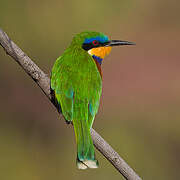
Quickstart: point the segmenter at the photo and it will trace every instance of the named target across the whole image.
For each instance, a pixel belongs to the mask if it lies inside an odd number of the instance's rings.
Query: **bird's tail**
[[[87,122],[83,120],[74,120],[73,122],[76,139],[77,145],[77,166],[79,169],[94,168],[98,168],[98,162],[95,158],[94,146],[93,145],[92,139],[90,133],[90,129]]]

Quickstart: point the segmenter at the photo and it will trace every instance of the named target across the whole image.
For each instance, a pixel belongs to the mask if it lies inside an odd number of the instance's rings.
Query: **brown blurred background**
[[[176,180],[180,178],[180,99],[180,50],[179,46],[180,38],[180,2],[173,0],[130,1],[124,0],[113,1],[107,0],[80,0],[76,1],[70,0],[39,1],[31,0],[0,0],[0,27],[49,75],[55,60],[69,44],[74,34],[87,30],[93,30],[103,32],[113,39],[127,40],[136,42],[136,46],[114,48],[111,54],[103,62],[103,93],[100,110],[95,120],[94,127],[137,172],[143,179],[150,180],[154,179],[163,180]],[[0,180],[52,180],[69,179],[77,180],[104,179],[124,179],[100,153],[96,152],[100,165],[100,169],[81,171],[77,170],[75,165],[76,151],[75,141],[72,127],[66,125],[64,121],[60,120],[56,111],[37,86],[9,56],[0,47],[0,176]]]

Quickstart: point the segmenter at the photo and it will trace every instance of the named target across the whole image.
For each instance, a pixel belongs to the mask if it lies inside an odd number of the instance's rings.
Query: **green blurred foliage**
[[[174,0],[130,1],[121,0],[117,1],[104,0],[94,1],[80,0],[76,1],[70,0],[39,1],[31,0],[0,0],[0,26],[46,73],[50,74],[51,68],[55,60],[69,44],[74,34],[86,30],[94,30],[103,32],[112,38],[133,41],[137,43],[136,47],[128,47],[114,48],[111,54],[104,60],[103,69],[103,95],[99,112],[94,123],[94,127],[144,179],[173,180],[179,179],[180,153],[180,72],[179,37],[180,27],[180,2]],[[66,125],[63,120],[60,120],[58,114],[35,84],[11,58],[7,56],[1,47],[0,52],[0,80],[1,84],[0,97],[0,180],[20,180],[79,179],[124,179],[98,151],[97,156],[100,162],[100,168],[96,170],[78,171],[75,166],[76,148],[72,127]]]

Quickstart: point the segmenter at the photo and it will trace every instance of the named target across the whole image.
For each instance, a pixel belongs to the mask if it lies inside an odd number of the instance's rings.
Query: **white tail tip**
[[[97,161],[96,160],[92,161],[94,160],[84,160],[83,162],[87,167],[92,168],[98,168]]]
[[[96,160],[89,160],[85,159],[87,160],[81,160],[83,161],[77,160],[77,165],[78,169],[84,169],[82,170],[89,168],[94,168],[92,169],[97,168],[98,168],[98,161]]]
[[[81,170],[87,169],[87,166],[80,161],[78,161],[77,164],[78,169],[83,169]]]

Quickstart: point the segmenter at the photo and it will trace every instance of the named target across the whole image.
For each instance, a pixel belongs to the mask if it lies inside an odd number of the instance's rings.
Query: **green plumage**
[[[103,33],[89,32],[84,32],[75,36],[71,44],[65,51],[56,61],[53,67],[51,77],[51,88],[54,92],[56,100],[61,107],[62,113],[67,121],[72,121],[74,126],[74,130],[76,138],[77,144],[77,164],[80,169],[84,169],[88,167],[92,168],[96,168],[98,164],[96,159],[95,159],[93,143],[91,137],[90,132],[93,122],[95,116],[98,111],[99,104],[102,88],[102,82],[101,77],[94,59],[82,47],[82,45],[85,39],[95,37],[104,37]]]
[[[126,41],[118,40],[109,40],[107,36],[102,33],[94,32],[82,32],[74,37],[71,44],[65,51],[56,61],[53,67],[51,77],[51,88],[53,95],[53,99],[58,109],[58,111],[62,113],[67,122],[72,122],[74,126],[74,130],[76,138],[77,146],[77,165],[79,169],[94,168],[98,168],[98,161],[95,159],[94,148],[90,133],[91,128],[95,117],[98,111],[100,98],[102,89],[101,68],[101,64],[103,59],[110,51],[112,46],[129,45],[135,45],[135,43]]]

